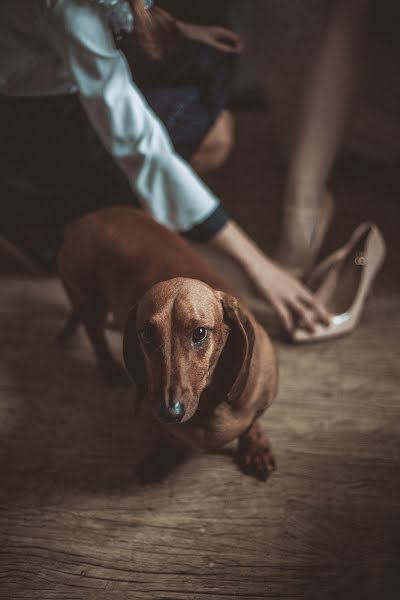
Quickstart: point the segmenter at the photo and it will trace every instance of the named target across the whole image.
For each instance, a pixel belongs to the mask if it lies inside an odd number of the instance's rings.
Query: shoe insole
[[[361,258],[365,245],[365,236],[363,236],[352,250],[343,261],[340,261],[331,267],[315,291],[315,295],[331,314],[342,314],[349,311],[355,299],[361,280],[363,266]]]

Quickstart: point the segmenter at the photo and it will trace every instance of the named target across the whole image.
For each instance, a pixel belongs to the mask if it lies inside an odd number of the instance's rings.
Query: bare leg
[[[237,461],[239,466],[246,474],[251,475],[263,481],[267,480],[272,471],[276,470],[276,463],[269,440],[257,420],[239,439],[237,454]]]
[[[322,242],[333,213],[333,199],[326,187],[327,179],[339,145],[341,141],[357,86],[362,18],[368,0],[336,0],[323,38],[322,44],[306,85],[300,115],[287,177],[284,199],[284,219],[276,257],[279,262],[295,274],[301,276],[311,267]]]
[[[203,141],[191,160],[190,163],[197,172],[201,174],[214,170],[223,165],[229,154],[233,146],[234,138],[234,121],[232,115],[227,111],[223,111],[205,137]]]

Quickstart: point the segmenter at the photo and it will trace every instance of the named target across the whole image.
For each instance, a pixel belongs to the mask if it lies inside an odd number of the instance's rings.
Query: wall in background
[[[317,49],[330,6],[331,0],[232,0],[232,26],[244,38],[245,48],[239,70],[236,84],[238,88],[261,83],[268,96],[277,137],[283,152],[287,152],[295,123],[299,98],[305,73],[311,57]],[[346,143],[350,148],[374,158],[391,161],[400,159],[400,3],[396,0],[372,0],[367,13],[361,85]]]

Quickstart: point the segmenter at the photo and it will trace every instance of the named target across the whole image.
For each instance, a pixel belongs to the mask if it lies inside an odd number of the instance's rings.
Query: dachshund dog
[[[67,231],[59,256],[59,272],[75,313],[61,337],[68,337],[79,322],[83,323],[90,339],[102,374],[111,383],[117,383],[127,373],[137,386],[137,411],[150,416],[171,434],[190,447],[206,449],[217,448],[239,438],[237,459],[242,470],[264,481],[276,466],[270,445],[257,420],[275,397],[277,386],[277,362],[269,337],[251,314],[230,291],[226,283],[204,262],[184,239],[156,222],[141,211],[126,207],[111,207],[87,215],[71,225]],[[105,318],[110,311],[123,334],[123,353],[126,370],[113,358],[104,335]]]

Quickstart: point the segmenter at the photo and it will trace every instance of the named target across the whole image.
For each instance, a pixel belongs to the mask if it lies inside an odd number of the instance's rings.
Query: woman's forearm
[[[258,277],[263,269],[272,261],[265,255],[257,245],[234,221],[230,220],[209,242],[210,246],[222,252],[234,260],[250,278]]]

